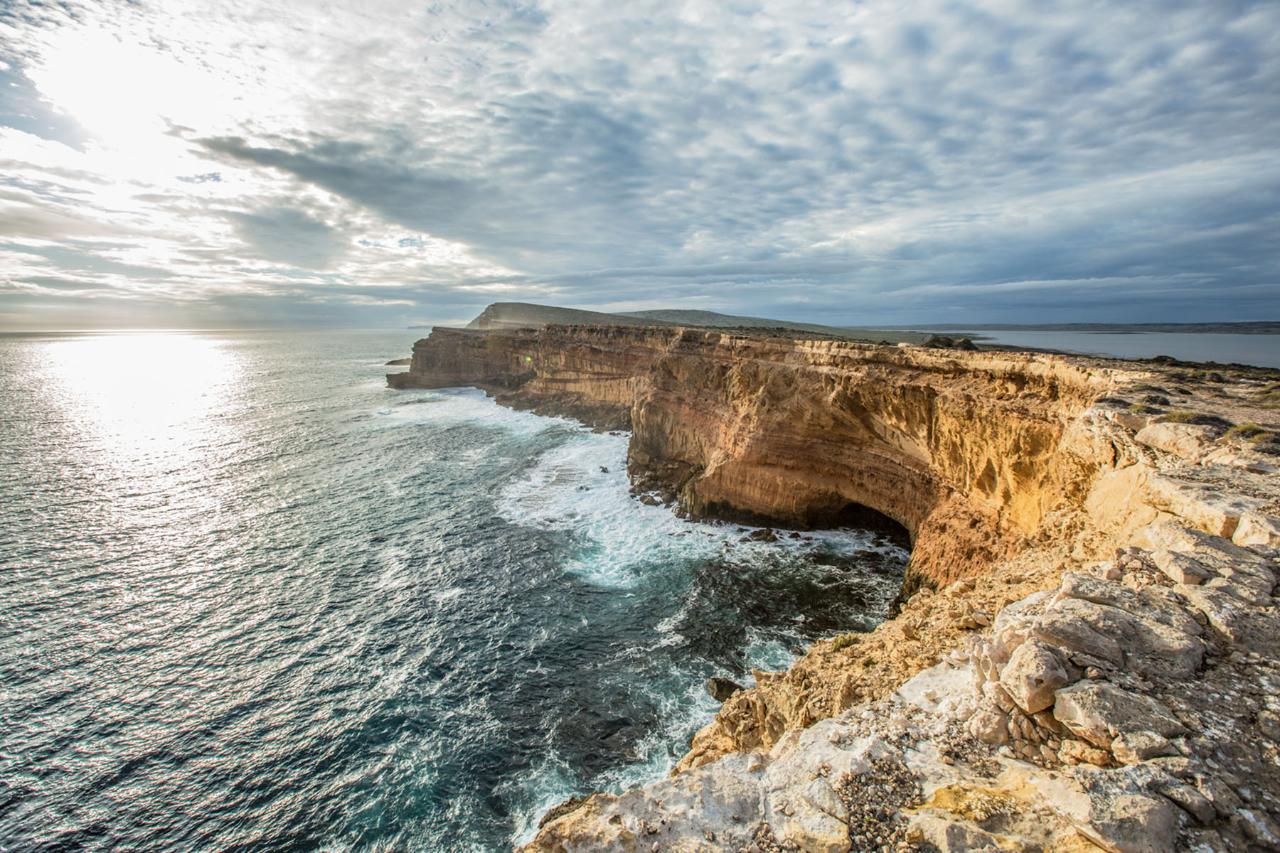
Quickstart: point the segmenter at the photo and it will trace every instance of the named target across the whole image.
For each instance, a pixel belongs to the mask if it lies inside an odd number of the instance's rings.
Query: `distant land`
[[[1012,324],[977,323],[893,324],[888,327],[866,326],[837,326],[728,314],[706,310],[664,309],[630,312],[603,312],[519,302],[499,302],[490,305],[465,327],[472,329],[526,328],[555,324],[654,325],[675,325],[714,328],[771,330],[809,333],[843,339],[920,343],[936,332],[969,332],[976,341],[983,338],[982,332],[1029,331],[1089,332],[1119,334],[1155,333],[1280,335],[1280,321],[1219,322],[1215,323],[1090,323]],[[430,328],[430,324],[417,324],[409,328]]]
[[[619,313],[599,312],[517,302],[492,303],[465,327],[477,330],[538,327],[551,324],[580,324],[633,326],[672,325],[710,328],[768,330],[780,333],[796,332],[842,339],[919,343],[931,336],[926,332],[856,327],[842,327],[727,314],[702,310],[667,309]]]
[[[1205,333],[1280,335],[1280,321],[1251,321],[1246,322],[1196,323],[1156,323],[1134,324],[1096,323],[1040,324],[931,324],[917,325],[905,324],[907,328],[915,330],[962,331],[1052,331],[1118,333]]]

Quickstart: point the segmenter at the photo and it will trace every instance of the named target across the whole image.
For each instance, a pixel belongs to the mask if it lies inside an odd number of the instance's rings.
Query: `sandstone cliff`
[[[538,330],[438,331],[416,345],[410,372],[388,377],[395,387],[479,386],[509,405],[575,416],[600,427],[631,427],[629,469],[636,487],[669,496],[687,513],[811,526],[872,510],[904,526],[914,544],[901,614],[871,633],[817,644],[786,673],[755,673],[756,686],[735,694],[695,740],[673,779],[618,797],[597,795],[545,824],[531,850],[878,849],[912,836],[945,848],[1162,850],[1197,843],[1216,850],[1280,845],[1279,707],[1272,707],[1280,671],[1273,549],[1280,544],[1274,467],[1262,452],[1274,438],[1274,377],[1028,354],[951,352],[673,328],[550,326]],[[1264,424],[1232,429],[1218,414],[1227,407]],[[884,784],[884,808],[857,793]]]
[[[536,330],[469,331],[441,329],[416,345],[410,372],[389,377],[396,387],[479,386],[511,406],[571,415],[599,427],[627,426],[633,431],[628,464],[636,485],[671,494],[685,511],[697,517],[751,518],[800,527],[821,526],[862,507],[881,513],[905,527],[913,541],[912,578],[939,584],[973,573],[1032,533],[1046,512],[1070,496],[1081,494],[1098,466],[1060,444],[1067,424],[1110,384],[1108,373],[1083,370],[1066,362],[1018,354],[973,354],[828,341],[734,335],[707,330],[586,326],[551,326]]]

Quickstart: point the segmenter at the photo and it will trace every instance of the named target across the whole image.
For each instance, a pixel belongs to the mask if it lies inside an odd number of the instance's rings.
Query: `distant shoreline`
[[[1254,322],[1209,323],[1166,323],[1132,324],[1079,323],[1063,324],[936,324],[901,327],[908,330],[951,331],[1034,331],[1087,332],[1110,334],[1173,333],[1202,333],[1280,335],[1280,321],[1258,321]]]

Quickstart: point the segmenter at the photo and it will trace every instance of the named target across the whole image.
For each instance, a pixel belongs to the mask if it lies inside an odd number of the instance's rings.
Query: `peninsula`
[[[787,672],[755,672],[754,685],[729,696],[669,777],[620,795],[598,793],[568,802],[548,813],[527,851],[898,850],[928,843],[941,850],[1259,850],[1280,848],[1280,615],[1275,597],[1280,543],[1280,371],[1151,361],[1140,362],[850,340],[853,335],[779,325],[685,326],[666,316],[614,323],[592,316],[558,324],[553,309],[535,322],[478,323],[471,329],[437,328],[415,345],[409,371],[387,375],[392,388],[479,387],[505,405],[576,418],[597,428],[631,430],[628,470],[635,492],[673,503],[688,515],[808,528],[872,519],[905,528],[913,547],[897,614],[872,631],[817,642]]]

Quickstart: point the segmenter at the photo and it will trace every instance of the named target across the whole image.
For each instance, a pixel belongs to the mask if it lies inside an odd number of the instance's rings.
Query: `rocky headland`
[[[1276,371],[910,346],[669,326],[547,325],[482,331],[439,328],[415,345],[410,371],[387,376],[393,388],[477,386],[509,405],[631,431],[628,469],[638,497],[672,502],[689,515],[811,528],[856,520],[902,525],[913,543],[899,612],[873,631],[818,642],[786,672],[754,672],[754,685],[732,692],[668,778],[619,795],[595,794],[552,810],[527,851],[1166,850],[1280,850],[1280,614],[1275,597],[1280,539],[1280,487],[1277,480],[1280,376]]]

